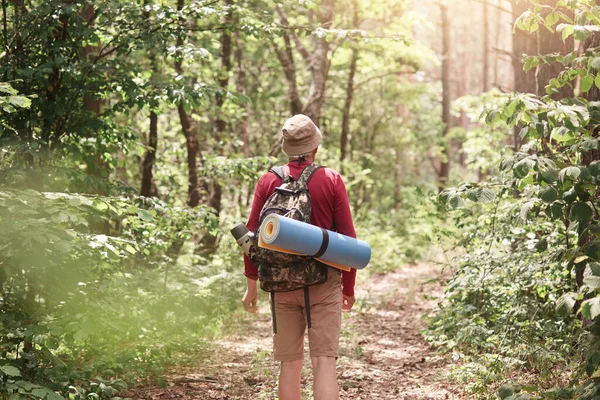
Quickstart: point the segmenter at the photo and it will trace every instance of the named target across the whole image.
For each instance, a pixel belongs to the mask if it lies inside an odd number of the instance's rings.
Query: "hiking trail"
[[[357,302],[352,312],[343,315],[338,364],[338,378],[341,399],[422,400],[436,400],[441,399],[458,400],[463,398],[459,388],[446,382],[443,375],[447,368],[447,362],[430,348],[419,332],[426,324],[422,317],[434,309],[442,290],[440,282],[432,280],[440,275],[440,268],[422,264],[403,267],[396,271],[374,275],[356,285]],[[146,387],[135,389],[127,393],[128,397],[147,400],[198,399],[207,400],[276,399],[277,365],[272,359],[271,323],[267,297],[259,297],[260,309],[256,315],[241,314],[237,327],[226,337],[214,343],[214,352],[207,358],[199,360],[196,366],[186,367],[165,376],[166,388]],[[303,399],[311,399],[312,372],[307,352],[302,379]]]

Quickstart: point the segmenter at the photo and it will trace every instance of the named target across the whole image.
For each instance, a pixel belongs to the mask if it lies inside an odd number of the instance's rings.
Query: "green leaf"
[[[530,171],[535,165],[535,161],[530,158],[524,158],[515,164],[513,168],[513,172],[515,176],[516,177],[521,179],[528,175]]]
[[[137,251],[136,250],[132,245],[128,244],[125,245],[125,250],[131,254],[133,255],[136,254]]]
[[[9,83],[5,82],[0,82],[0,93],[3,93],[11,95],[15,95],[19,92],[17,90],[12,87]]]
[[[16,377],[21,375],[20,371],[16,367],[9,365],[2,365],[4,366],[0,366],[0,371],[4,374],[8,376]]]
[[[508,398],[514,394],[515,388],[511,385],[502,385],[498,390],[498,397],[503,400]]]
[[[559,179],[562,183],[563,182],[568,178],[569,179],[574,180],[578,178],[581,172],[579,168],[577,167],[571,166],[561,170],[559,174]]]
[[[600,57],[596,57],[592,60],[591,64],[591,68],[596,69],[596,70],[600,69]]]
[[[547,203],[551,203],[558,199],[558,193],[554,187],[550,186],[547,187],[540,190],[539,196],[543,201]]]
[[[35,388],[39,388],[39,386],[27,381],[17,381],[15,384],[19,387],[28,392],[34,389]]]
[[[594,290],[600,288],[600,277],[591,275],[593,276],[588,276],[583,278],[583,283],[591,289]]]
[[[532,201],[528,201],[522,205],[520,213],[520,218],[523,220],[527,220],[530,213],[534,206],[534,202]]]
[[[558,32],[562,32],[562,40],[565,41],[569,36],[573,34],[575,27],[572,25],[562,23],[564,24],[559,24],[556,29]]]
[[[593,210],[587,203],[581,202],[577,202],[572,205],[570,216],[570,219],[576,221],[586,221],[590,220],[593,214]]]
[[[558,202],[555,202],[550,205],[544,210],[547,216],[553,220],[561,219],[563,216],[563,209],[562,205]]]
[[[64,400],[64,397],[54,392],[47,394],[46,400]]]
[[[582,77],[580,81],[580,88],[583,93],[587,93],[592,87],[594,84],[594,77],[591,75],[587,75],[583,77]]]
[[[545,22],[548,26],[552,26],[556,24],[560,19],[559,15],[557,13],[553,12],[552,12],[546,16]]]
[[[153,221],[154,218],[150,212],[144,209],[140,209],[137,213],[139,218],[147,222]]]
[[[47,388],[37,388],[32,390],[31,395],[38,398],[44,399],[51,395],[56,393],[51,390]]]
[[[22,96],[9,96],[8,98],[8,102],[12,105],[19,108],[29,108],[31,105],[31,101],[29,98]]]
[[[469,190],[467,193],[467,197],[471,200],[475,202],[479,202],[485,204],[492,202],[496,198],[496,193],[492,190],[488,188],[476,188],[478,189]]]
[[[594,161],[588,166],[588,170],[591,174],[593,176],[598,177],[600,174],[600,161]]]
[[[464,206],[464,201],[462,197],[458,195],[454,195],[448,198],[448,204],[452,209],[456,209],[461,207]]]
[[[558,171],[553,169],[545,170],[540,171],[540,176],[543,181],[547,183],[553,183],[558,180],[559,175]]]
[[[556,306],[555,307],[557,312],[561,312],[570,313],[573,309],[576,303],[576,293],[571,292],[563,294],[556,302]]]
[[[541,252],[546,251],[548,247],[548,242],[545,238],[540,240],[534,245],[534,247],[535,249]]]
[[[587,319],[591,320],[597,317],[600,313],[600,300],[599,296],[594,298],[590,299],[584,301],[581,306],[581,314]]]

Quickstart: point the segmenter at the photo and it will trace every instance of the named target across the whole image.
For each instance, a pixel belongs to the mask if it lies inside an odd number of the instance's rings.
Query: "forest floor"
[[[428,399],[435,400],[441,399],[458,400],[463,398],[459,387],[443,381],[448,366],[446,361],[429,347],[419,332],[425,324],[423,319],[435,306],[442,291],[440,284],[434,278],[440,277],[440,269],[421,264],[402,268],[396,271],[372,276],[357,285],[357,303],[352,311],[343,315],[338,372],[341,399],[422,400]],[[272,359],[271,324],[267,296],[259,298],[263,303],[258,314],[239,316],[236,328],[229,331],[228,337],[215,343],[214,351],[195,365],[172,371],[165,378],[166,388],[144,387],[128,392],[127,396],[136,399],[154,400],[223,399],[276,399],[277,365]],[[312,374],[307,353],[302,379],[303,399],[311,399]]]

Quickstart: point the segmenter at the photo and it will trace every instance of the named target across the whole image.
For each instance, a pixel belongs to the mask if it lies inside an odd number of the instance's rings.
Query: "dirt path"
[[[420,335],[424,323],[422,317],[435,307],[436,301],[430,298],[440,295],[441,289],[437,283],[425,283],[439,274],[439,270],[423,265],[418,265],[383,275],[376,275],[357,285],[357,297],[359,301],[351,313],[344,314],[340,344],[340,357],[338,361],[338,377],[341,399],[424,400],[452,399],[457,400],[462,398],[457,389],[443,382],[444,360],[431,351]],[[225,340],[220,341],[213,356],[200,362],[193,372],[175,371],[167,379],[167,388],[141,388],[127,394],[134,399],[207,399],[276,399],[277,365],[272,361],[271,326],[268,307],[264,306],[258,314],[242,317],[242,328]],[[310,362],[305,362],[306,366],[303,375],[303,399],[312,399]],[[428,294],[429,300],[424,298],[424,294]]]

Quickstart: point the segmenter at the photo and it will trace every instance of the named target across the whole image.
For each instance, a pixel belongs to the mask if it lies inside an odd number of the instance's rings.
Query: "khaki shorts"
[[[328,267],[328,280],[324,283],[308,287],[310,303],[311,326],[308,330],[310,357],[316,357],[322,356],[329,357],[337,357],[341,322],[341,307],[342,303],[341,280],[340,270]],[[275,304],[275,314],[276,332],[273,336],[274,340],[274,358],[278,361],[291,361],[302,360],[304,355],[304,335],[307,324],[304,294],[304,290],[300,289],[290,292],[278,292],[274,294]]]

